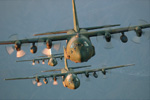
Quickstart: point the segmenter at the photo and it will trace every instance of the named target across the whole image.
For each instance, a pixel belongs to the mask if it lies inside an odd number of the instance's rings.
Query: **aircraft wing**
[[[67,35],[52,36],[44,37],[37,38],[23,39],[17,40],[4,41],[0,41],[0,45],[12,44],[16,44],[14,43],[17,41],[21,42],[21,44],[28,43],[33,43],[42,42],[46,42],[47,39],[51,39],[49,40],[53,41],[66,40],[74,35],[75,34],[68,34],[70,35],[66,34]]]
[[[33,61],[37,61],[44,60],[48,60],[53,57],[54,58],[63,58],[65,56],[63,55],[55,55],[57,56],[46,57],[33,59],[25,60],[19,60],[15,62],[20,62]]]
[[[88,66],[82,66],[72,67],[68,67],[68,69],[76,69],[88,67],[91,67],[91,65],[86,65]],[[63,69],[52,69],[54,70],[50,70],[40,71],[43,72],[52,72],[57,71],[61,71]]]
[[[38,34],[34,34],[34,36],[44,35],[55,34],[67,33],[69,30],[65,30],[61,31],[51,32],[40,33]]]
[[[89,27],[79,28],[82,29],[88,30],[99,29],[111,27],[120,26],[120,24],[117,24],[113,25],[107,25],[101,26]],[[48,32],[36,34],[33,35],[35,36],[46,35],[57,34],[66,33],[70,30],[66,30],[64,31],[60,31],[52,32]],[[74,29],[69,29],[72,30]]]
[[[93,69],[81,71],[73,72],[75,74],[82,74],[95,72],[100,71],[104,72],[104,71],[112,69],[125,67],[130,66],[136,65],[134,64],[126,64],[128,65],[123,65],[111,67],[101,68]]]
[[[89,30],[98,29],[107,28],[111,27],[120,26],[120,24],[117,24],[113,25],[108,25],[100,26],[90,27],[80,28],[83,29]]]
[[[57,74],[43,75],[36,76],[26,77],[12,78],[8,78],[4,80],[18,80],[27,79],[31,79],[40,78],[38,79],[43,78],[50,78],[50,77],[54,78],[55,76],[55,78],[59,77],[64,76],[70,73],[73,74],[82,74],[94,72],[101,71],[109,70],[112,69],[125,67],[129,66],[133,66],[135,64],[126,64],[128,65],[123,65],[111,67],[102,68],[87,70],[81,71],[77,71],[73,72],[73,71],[65,73],[57,73],[59,74],[55,73]]]
[[[146,28],[150,28],[150,24],[143,24],[145,25],[140,25],[127,27],[119,28],[107,30],[94,31],[88,32],[84,32],[80,33],[86,36],[89,37],[98,36],[96,35],[100,36],[104,36],[106,32],[109,32],[111,34],[121,33],[125,32],[132,31],[136,30],[138,28],[142,29]]]
[[[20,80],[29,79],[33,79],[40,78],[38,79],[45,78],[50,78],[50,77],[54,78],[55,76],[55,78],[63,76],[64,76],[68,73],[61,73],[57,74],[43,75],[35,76],[25,77],[11,78],[7,78],[3,80]]]
[[[16,41],[18,41],[22,43],[20,44],[29,43],[33,43],[42,42],[46,42],[47,39],[51,39],[49,40],[54,41],[66,40],[70,38],[75,35],[77,34],[64,34],[66,35],[52,36],[44,37],[36,38],[24,39],[18,40],[6,41],[0,41],[0,45],[11,44],[15,44]],[[132,31],[136,29],[138,27],[140,27],[142,29],[146,28],[150,28],[150,24],[147,24],[143,25],[133,26],[129,27],[119,28],[108,30],[93,31],[91,32],[84,32],[80,33],[88,37],[91,37],[99,35],[100,36],[105,35],[105,32],[109,32],[111,34],[121,33],[123,32]]]

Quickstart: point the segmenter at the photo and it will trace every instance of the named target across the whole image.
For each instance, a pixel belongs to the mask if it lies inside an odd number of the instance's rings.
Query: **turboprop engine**
[[[57,65],[57,60],[54,58],[50,58],[48,62],[48,65],[53,66]]]

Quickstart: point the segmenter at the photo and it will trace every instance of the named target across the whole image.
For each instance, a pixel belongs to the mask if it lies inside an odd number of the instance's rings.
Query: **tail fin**
[[[79,25],[76,11],[75,1],[73,0],[72,1],[73,13],[73,18],[74,28],[75,32],[79,32]]]

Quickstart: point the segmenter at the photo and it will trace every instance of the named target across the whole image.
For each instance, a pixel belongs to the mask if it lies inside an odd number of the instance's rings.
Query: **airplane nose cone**
[[[70,83],[68,88],[73,89],[77,89],[80,85],[80,81],[77,77],[72,83]]]
[[[80,85],[80,80],[79,79],[74,82],[74,87],[75,85],[74,89],[77,89]]]
[[[76,53],[76,58],[77,62],[84,62],[88,60],[89,56],[90,55],[86,52],[82,50],[78,51]]]

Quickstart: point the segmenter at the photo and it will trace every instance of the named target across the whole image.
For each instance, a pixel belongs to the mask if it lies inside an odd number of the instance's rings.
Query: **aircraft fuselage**
[[[91,57],[95,55],[95,51],[94,47],[91,42],[90,39],[85,36],[81,34],[78,34],[72,37],[68,40],[66,48],[64,54],[65,52],[65,57],[76,63],[84,62],[88,61]]]
[[[77,89],[80,85],[80,80],[77,76],[77,75],[70,73],[68,74],[67,75],[62,77],[63,79],[63,83],[64,87],[66,87],[70,89]],[[63,69],[62,68],[61,72],[64,73],[69,72],[67,70]]]

